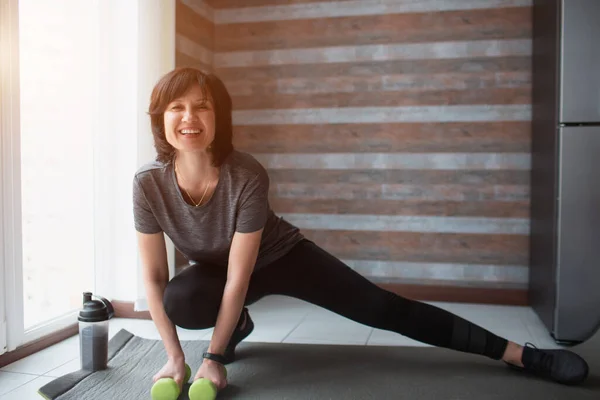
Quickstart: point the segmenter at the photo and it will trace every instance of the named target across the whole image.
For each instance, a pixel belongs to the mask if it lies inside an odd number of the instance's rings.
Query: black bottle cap
[[[92,293],[88,292],[83,292],[83,307],[80,311],[78,320],[82,322],[100,322],[108,320],[114,315],[114,310],[109,301],[101,297],[100,300],[92,300]]]

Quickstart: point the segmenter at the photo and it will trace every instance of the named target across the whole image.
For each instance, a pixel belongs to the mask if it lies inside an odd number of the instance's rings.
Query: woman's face
[[[187,93],[168,104],[164,114],[164,124],[166,139],[177,151],[205,151],[214,139],[215,133],[215,114],[213,105],[211,101],[204,98],[200,85],[194,85]]]

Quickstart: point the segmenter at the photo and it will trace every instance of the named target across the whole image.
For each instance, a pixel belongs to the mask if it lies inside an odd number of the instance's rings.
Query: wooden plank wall
[[[176,0],[176,66],[193,66],[208,72],[213,72],[214,36],[214,24],[213,9],[202,1],[192,0]]]
[[[301,228],[307,236],[375,282],[393,290],[421,299],[519,304],[527,303],[528,266],[531,74],[531,0],[431,0],[418,2],[406,0],[356,0],[334,1],[288,0],[211,0],[201,6],[210,10],[214,38],[212,67],[230,89],[234,101],[235,146],[254,155],[268,168],[271,178],[271,204],[275,211]],[[178,25],[191,25],[193,9],[178,5]],[[191,40],[202,41],[188,29]]]

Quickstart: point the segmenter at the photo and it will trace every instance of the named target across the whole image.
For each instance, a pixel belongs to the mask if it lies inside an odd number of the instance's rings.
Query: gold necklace
[[[197,204],[193,198],[189,193],[185,187],[183,188],[186,193],[194,205],[194,207],[197,207],[202,204],[202,202],[207,192],[209,187],[210,181],[208,181],[204,192],[199,202]],[[176,163],[175,164],[175,173],[180,172]],[[181,173],[180,176],[185,182],[187,185],[187,182]]]

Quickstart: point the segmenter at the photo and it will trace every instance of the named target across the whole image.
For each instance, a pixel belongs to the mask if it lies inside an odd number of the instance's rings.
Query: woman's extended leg
[[[427,344],[485,356],[506,362],[564,383],[580,382],[588,375],[587,364],[579,356],[567,351],[544,351],[520,346],[458,316],[429,304],[404,298],[377,286],[313,243],[305,239],[284,257],[256,272],[253,278],[254,293],[285,295],[301,299],[324,308],[362,324],[377,328],[395,332]]]
[[[432,345],[487,356],[494,359],[501,359],[509,342],[463,319],[444,310],[428,304],[404,298],[377,286],[311,242],[303,241],[284,257],[261,271],[257,272],[256,285],[268,287],[271,292],[301,299],[329,310],[361,324],[398,333],[418,341]]]

